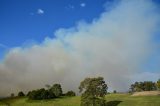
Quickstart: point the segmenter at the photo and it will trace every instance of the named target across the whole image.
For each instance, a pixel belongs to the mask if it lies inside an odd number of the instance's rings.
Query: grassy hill
[[[80,106],[80,97],[78,96],[74,97],[63,97],[58,99],[48,100],[41,100],[43,101],[37,100],[29,100],[26,98],[18,98],[8,99],[4,99],[0,101],[0,106]],[[107,102],[106,105],[109,106],[160,106],[160,96],[132,96],[128,94],[108,94],[106,97]]]

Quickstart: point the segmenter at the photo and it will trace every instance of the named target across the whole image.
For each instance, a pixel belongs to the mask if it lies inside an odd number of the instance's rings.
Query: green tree
[[[40,89],[31,91],[29,95],[29,99],[38,100],[39,100],[43,99],[43,95],[42,95],[44,91],[45,93],[45,89],[43,88]]]
[[[18,94],[19,98],[20,97],[26,96],[25,95],[21,90]]]
[[[160,79],[159,79],[156,84],[158,90],[160,90]]]
[[[62,96],[62,89],[60,84],[54,84],[50,89],[51,92],[55,94],[56,97]]]
[[[69,96],[76,96],[76,93],[73,91],[69,91],[64,95]]]
[[[151,91],[156,90],[156,84],[154,82],[150,81],[146,81],[142,82],[135,82],[133,85],[132,83],[130,88],[132,92],[146,91]]]
[[[107,83],[106,85],[103,77],[98,77],[96,78],[87,78],[83,80],[80,84],[79,89],[81,93],[82,91],[81,102],[81,106],[105,106],[105,100],[104,98],[107,92],[108,86],[107,88]]]

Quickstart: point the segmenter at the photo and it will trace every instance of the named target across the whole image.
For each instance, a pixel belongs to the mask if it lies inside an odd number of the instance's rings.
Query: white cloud
[[[85,7],[87,5],[85,3],[81,3],[80,5],[81,7]]]
[[[38,9],[37,12],[37,14],[44,14],[44,10],[40,9]]]
[[[140,67],[142,63],[146,58],[150,57],[151,53],[154,52],[152,38],[155,31],[160,29],[159,25],[160,19],[160,15],[153,10],[157,7],[150,1],[137,0],[131,1],[124,0],[115,7],[109,11],[102,13],[99,19],[94,20],[93,22],[89,24],[84,22],[80,22],[77,26],[67,29],[62,28],[56,31],[55,34],[56,38],[46,38],[42,44],[34,44],[30,47],[19,47],[11,49],[6,55],[4,61],[0,65],[0,84],[1,88],[0,95],[8,95],[13,92],[17,92],[22,90],[26,91],[42,87],[46,84],[61,83],[64,90],[73,90],[78,91],[78,87],[81,80],[82,80],[86,77],[95,76],[103,76],[110,88],[115,89],[119,91],[126,91],[129,87],[131,81],[132,83],[134,75],[142,72]]]

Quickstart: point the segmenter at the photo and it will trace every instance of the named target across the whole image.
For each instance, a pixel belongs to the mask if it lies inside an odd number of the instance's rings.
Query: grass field
[[[131,96],[128,94],[108,94],[106,97],[107,102],[106,105],[109,106],[160,106],[160,96]],[[80,106],[80,97],[78,96],[74,97],[63,97],[59,99],[49,100],[45,100],[39,101],[41,100],[32,101],[34,100],[29,100],[26,98],[19,98],[9,99],[1,100],[0,102],[0,106]]]

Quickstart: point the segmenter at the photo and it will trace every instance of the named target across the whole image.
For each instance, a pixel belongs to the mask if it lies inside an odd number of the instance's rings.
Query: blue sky
[[[107,0],[94,0],[94,2],[91,0],[0,0],[0,15],[1,13],[0,22],[0,44],[3,45],[7,46],[9,48],[22,45],[22,43],[35,41],[36,42],[42,42],[46,36],[50,37],[54,37],[54,31],[59,28],[64,27],[62,28],[67,28],[71,27],[75,25],[77,21],[84,20],[87,22],[91,22],[94,18],[99,17],[100,13],[104,12],[104,5],[106,1]],[[4,47],[0,47],[0,57],[2,57],[5,48]],[[42,13],[38,13],[38,9],[43,11]]]
[[[66,28],[71,27],[75,25],[77,21],[84,20],[88,22],[92,22],[93,18],[99,17],[100,13],[104,12],[104,5],[106,1],[107,0],[95,0],[94,3],[90,0],[0,0],[0,15],[1,13],[0,22],[0,45],[4,45],[8,48],[19,46],[23,45],[26,42],[42,42],[46,36],[50,37],[54,37],[54,31],[61,27]],[[6,48],[4,47],[0,47],[0,57],[2,58],[6,50]],[[39,9],[43,11],[43,13],[38,13]]]

